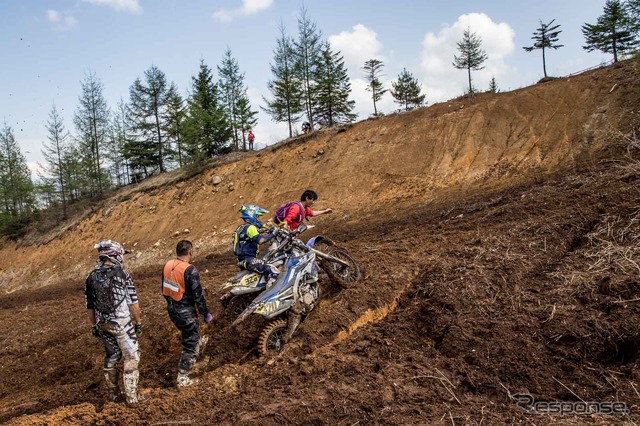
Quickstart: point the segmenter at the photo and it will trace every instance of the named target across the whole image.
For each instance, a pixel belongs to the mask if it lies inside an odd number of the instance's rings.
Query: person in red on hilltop
[[[254,148],[254,144],[255,136],[251,129],[250,129],[248,134],[249,150],[253,150]]]
[[[296,230],[301,223],[308,217],[318,216],[323,214],[332,213],[332,208],[317,211],[310,209],[318,198],[317,192],[307,189],[302,194],[299,202],[285,203],[289,205],[288,209],[284,218],[280,223],[285,223],[291,231]],[[277,219],[275,223],[279,223]]]

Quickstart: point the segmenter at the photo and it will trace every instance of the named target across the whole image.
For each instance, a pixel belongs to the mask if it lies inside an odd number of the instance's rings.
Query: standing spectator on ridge
[[[192,385],[195,381],[188,377],[195,363],[202,345],[208,340],[205,335],[201,340],[196,308],[203,317],[207,324],[211,322],[213,318],[207,307],[200,281],[198,272],[194,265],[189,264],[193,257],[193,244],[187,240],[182,240],[177,243],[176,250],[176,259],[171,260],[166,263],[163,270],[162,293],[167,302],[167,309],[170,319],[181,332],[182,351],[178,366],[178,373],[176,383],[178,387],[184,387]]]
[[[248,134],[249,150],[253,150],[254,148],[254,142],[255,136],[251,129],[250,129]]]
[[[99,258],[93,270],[85,279],[85,301],[92,327],[92,335],[104,341],[105,353],[103,370],[109,392],[109,400],[114,402],[120,397],[118,363],[124,356],[123,377],[125,396],[127,405],[132,406],[138,403],[137,387],[139,378],[138,366],[140,358],[137,336],[143,333],[137,294],[131,275],[124,268],[124,254],[128,253],[120,243],[109,240],[101,240],[94,246],[98,251]]]
[[[283,204],[277,210],[274,217],[274,222],[277,224],[285,223],[291,231],[295,230],[307,217],[311,217],[333,212],[331,208],[317,211],[310,209],[318,198],[318,196],[315,191],[308,189],[301,194],[300,202],[295,202],[295,201]]]

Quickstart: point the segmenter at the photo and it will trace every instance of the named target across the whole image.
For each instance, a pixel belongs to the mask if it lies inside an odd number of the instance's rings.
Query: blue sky
[[[465,71],[454,69],[451,63],[463,30],[468,27],[483,39],[483,46],[489,57],[485,69],[472,74],[476,88],[487,88],[492,75],[503,91],[533,84],[542,77],[541,51],[525,52],[521,47],[531,45],[531,36],[541,19],[545,22],[555,19],[561,26],[560,42],[566,46],[547,55],[547,73],[559,77],[611,60],[610,55],[582,50],[584,40],[580,28],[585,23],[594,23],[602,11],[605,0],[471,1],[366,0],[210,0],[1,0],[0,6],[0,118],[12,127],[32,170],[42,161],[41,146],[47,135],[45,124],[54,102],[62,114],[67,130],[74,131],[72,119],[80,92],[80,82],[87,71],[93,71],[104,84],[104,95],[113,109],[121,97],[127,100],[130,84],[152,65],[157,65],[185,96],[202,59],[215,70],[228,46],[244,72],[253,109],[263,105],[262,96],[268,96],[267,81],[272,77],[269,69],[281,21],[293,37],[297,34],[297,17],[303,4],[333,48],[342,52],[352,83],[353,95],[360,120],[374,111],[360,68],[366,59],[379,58],[385,63],[383,82],[389,87],[404,67],[412,72],[422,85],[428,103],[433,104],[461,95],[467,84]],[[268,116],[260,112],[258,125],[254,129],[258,149],[288,136],[285,126],[271,122]],[[389,113],[397,109],[389,93],[377,106],[382,112]]]

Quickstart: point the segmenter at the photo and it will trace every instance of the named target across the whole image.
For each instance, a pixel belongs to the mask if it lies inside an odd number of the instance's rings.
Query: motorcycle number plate
[[[243,278],[243,285],[248,286],[249,286],[257,284],[260,278],[260,274],[254,273]]]

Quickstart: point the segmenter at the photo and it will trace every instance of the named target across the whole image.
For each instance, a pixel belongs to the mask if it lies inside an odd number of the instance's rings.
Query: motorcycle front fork
[[[288,324],[286,335],[285,333],[284,339],[285,343],[289,341],[298,327],[300,323],[302,318],[302,314],[297,314],[290,310],[288,313],[287,326]]]

